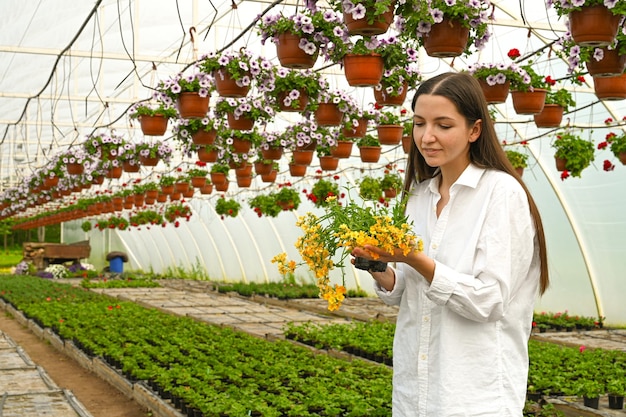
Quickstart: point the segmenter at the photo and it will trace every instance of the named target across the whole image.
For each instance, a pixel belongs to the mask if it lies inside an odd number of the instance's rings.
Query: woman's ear
[[[470,132],[469,142],[472,143],[476,141],[479,138],[482,131],[482,119],[479,119],[474,122],[474,124],[471,129]]]

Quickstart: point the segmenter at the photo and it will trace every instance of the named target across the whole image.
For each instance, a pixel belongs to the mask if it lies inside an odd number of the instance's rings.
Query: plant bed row
[[[362,361],[347,361],[319,354],[285,341],[271,342],[229,329],[205,324],[189,318],[174,316],[128,302],[123,302],[84,289],[37,278],[5,276],[0,282],[0,297],[44,328],[50,328],[66,343],[71,342],[93,358],[101,358],[132,382],[140,381],[161,396],[168,398],[188,415],[221,416],[389,416],[391,401],[391,371],[386,367]]]
[[[529,340],[530,366],[528,380],[529,397],[536,401],[545,396],[572,396],[594,398],[607,394],[621,396],[626,395],[626,352],[610,350],[566,347],[552,343]],[[346,324],[323,325],[311,323],[296,324],[292,323],[286,325],[284,329],[285,337],[322,349],[344,351],[363,356],[387,364],[392,356],[393,335],[395,330],[395,324],[372,321],[367,323],[357,322]]]

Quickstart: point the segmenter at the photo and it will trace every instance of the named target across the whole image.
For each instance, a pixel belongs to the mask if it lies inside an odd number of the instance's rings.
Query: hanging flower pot
[[[182,197],[182,193],[176,191],[169,195],[169,200],[172,201],[177,201],[181,199]]]
[[[250,89],[250,85],[239,85],[236,80],[232,77],[228,71],[224,69],[220,69],[213,72],[215,83],[215,87],[218,94],[222,97],[229,97],[236,98],[245,97],[248,93]],[[245,73],[241,76],[251,77],[250,73]]]
[[[273,169],[271,169],[270,172],[269,172],[265,174],[261,174],[261,176],[262,182],[267,183],[274,183],[277,177],[277,171]]]
[[[384,194],[384,197],[387,199],[391,199],[396,197],[397,195],[397,190],[393,188],[389,189],[387,189],[383,190]]]
[[[164,194],[168,195],[174,192],[174,186],[173,184],[171,185],[163,185],[161,188],[161,193]]]
[[[237,177],[242,176],[251,176],[252,174],[252,168],[253,168],[252,164],[250,164],[246,162],[242,163],[244,164],[241,164],[235,168],[235,174]]]
[[[125,161],[123,162],[122,163],[122,168],[124,172],[130,173],[134,173],[139,172],[141,166],[137,163],[133,163],[130,161]]]
[[[280,160],[282,156],[284,151],[282,147],[278,147],[280,148],[272,148],[262,149],[261,152],[264,159],[271,160]]]
[[[626,99],[626,74],[621,74],[623,75],[612,77],[593,77],[594,83],[594,91],[599,100],[621,100]]]
[[[301,37],[290,33],[284,33],[278,36],[278,42],[276,45],[278,59],[282,67],[297,69],[308,69],[314,66],[318,56],[317,52],[311,56],[309,54],[299,47],[300,43]]]
[[[280,111],[293,112],[300,112],[304,111],[309,102],[309,98],[305,90],[300,89],[298,97],[293,96],[287,91],[279,93],[277,99],[277,103]],[[285,99],[290,98],[290,105],[285,104]]]
[[[219,172],[214,172],[210,173],[211,182],[215,185],[221,184],[225,182],[227,182],[227,177],[225,173]]]
[[[193,197],[195,192],[195,188],[191,187],[186,191],[181,193],[182,197],[188,199]]]
[[[404,135],[401,140],[402,144],[403,151],[407,154],[411,151],[410,150],[412,142],[412,136],[408,135]]]
[[[191,138],[193,143],[197,145],[211,145],[214,143],[217,136],[217,129],[212,129],[208,131],[204,130],[205,129],[201,129],[196,132],[192,134]]]
[[[401,143],[403,131],[403,125],[379,125],[377,128],[379,142],[383,145],[396,145]]]
[[[255,171],[257,175],[266,175],[270,173],[273,169],[273,164],[272,162],[268,163],[260,162],[255,162],[254,167]]]
[[[197,92],[181,92],[177,99],[177,106],[181,118],[204,118],[208,112],[210,96],[202,97]]]
[[[84,167],[82,164],[78,163],[67,163],[66,165],[66,169],[69,175],[79,175],[83,173],[84,171]]]
[[[354,142],[350,141],[338,141],[336,146],[331,148],[331,155],[337,158],[343,159],[348,158],[351,156],[353,146]]]
[[[302,165],[294,163],[290,163],[289,166],[290,175],[294,177],[303,177],[306,175],[307,165]]]
[[[443,21],[435,24],[431,26],[431,30],[423,37],[423,45],[426,51],[429,56],[438,58],[455,57],[461,55],[466,48],[469,38],[469,28],[463,26],[459,20],[451,19],[444,17]]]
[[[606,46],[613,42],[616,36],[621,18],[621,15],[614,15],[605,5],[595,5],[591,6],[584,6],[579,10],[574,10],[569,13],[570,32],[575,43],[581,46],[601,47]]]
[[[243,188],[247,188],[251,186],[252,180],[252,176],[237,176],[236,179],[238,187]]]
[[[408,91],[408,85],[405,81],[403,84],[402,92],[396,96],[387,93],[387,87],[384,81],[382,81],[380,90],[374,86],[374,94],[375,100],[377,105],[382,106],[399,106],[403,105],[407,95]]]
[[[149,189],[151,190],[146,190],[146,198],[155,199],[158,197],[159,191],[155,189]]]
[[[535,88],[534,91],[511,91],[513,104],[516,113],[521,115],[528,114],[536,114],[541,112],[544,106],[547,90],[543,89]]]
[[[95,185],[102,185],[104,181],[105,177],[104,175],[95,175],[94,177],[93,175],[92,183]]]
[[[115,167],[111,167],[105,174],[106,177],[110,179],[117,179],[121,177],[123,170],[122,166],[117,166]]]
[[[204,146],[200,146],[197,150],[198,159],[203,162],[216,162],[218,158],[218,153],[217,149],[209,149],[208,147]]]
[[[344,73],[349,85],[354,87],[375,86],[379,84],[382,78],[384,70],[384,63],[381,54],[371,53],[373,54],[364,55],[346,54],[343,59],[344,65]]]
[[[347,127],[342,128],[342,133],[343,137],[348,138],[360,138],[366,135],[367,130],[368,122],[366,118],[362,118],[358,120],[358,125],[350,128],[345,128]]]
[[[254,120],[243,116],[236,118],[233,113],[227,113],[227,120],[229,128],[235,130],[240,130],[245,131],[253,129],[255,122]]]
[[[157,202],[161,203],[165,203],[167,201],[169,194],[159,193],[159,195],[157,197]]]
[[[144,205],[145,201],[145,195],[143,194],[135,194],[134,197],[134,203],[135,207],[141,207]]]
[[[234,150],[235,153],[244,154],[248,153],[250,150],[252,146],[252,142],[251,141],[236,137],[232,137],[233,141],[232,146]]]
[[[44,188],[49,190],[49,189],[58,185],[59,181],[59,177],[57,176],[45,176],[43,180],[43,184]]]
[[[504,103],[509,95],[510,85],[510,81],[508,80],[501,84],[497,83],[493,85],[489,85],[486,81],[482,79],[477,79],[480,85],[486,100],[488,104],[495,104]]]
[[[621,152],[618,154],[618,158],[622,164],[622,165],[626,165],[626,152]]]
[[[598,61],[592,56],[586,64],[586,66],[590,75],[594,77],[605,77],[618,76],[622,74],[626,65],[626,55],[620,55],[619,49],[609,49],[605,47],[603,49],[603,58]]]
[[[311,164],[313,157],[314,151],[312,150],[294,150],[293,153],[293,159],[294,163],[301,165],[305,165],[307,166]]]
[[[315,112],[314,115],[316,122],[319,126],[336,126],[340,125],[343,119],[344,113],[339,110],[339,105],[332,103],[319,103],[318,107]]]
[[[139,161],[141,165],[145,166],[149,166],[154,167],[152,166],[157,166],[160,159],[159,157],[148,157],[140,155],[139,157]]]
[[[339,158],[329,155],[327,156],[319,156],[320,166],[321,170],[324,171],[333,171],[337,169],[338,168]]]
[[[359,148],[360,158],[362,162],[371,163],[375,163],[379,161],[381,154],[381,146],[361,146]]]
[[[563,107],[557,104],[544,104],[544,107],[540,113],[534,115],[534,120],[537,127],[542,128],[555,128],[560,126],[563,116],[564,111]]]
[[[228,190],[229,186],[229,181],[225,181],[221,183],[214,183],[215,190],[219,192],[225,192]]]
[[[343,12],[343,19],[350,35],[354,35],[371,36],[383,34],[387,31],[393,19],[394,13],[393,6],[388,7],[387,11],[381,15],[375,16],[374,21],[370,24],[367,17],[368,12],[365,12],[364,16],[355,20],[351,13]]]
[[[185,192],[190,189],[190,183],[187,181],[182,181],[174,184],[174,192],[184,193]]]
[[[157,115],[151,116],[143,115],[139,118],[140,122],[140,126],[143,134],[151,136],[163,136],[167,130],[167,126],[169,118],[162,115]]]
[[[208,178],[200,176],[202,177],[193,177],[190,179],[191,183],[191,186],[195,188],[199,188],[203,187],[206,183]]]
[[[211,194],[213,190],[213,184],[211,183],[205,183],[205,185],[200,188],[200,193],[204,195],[209,194]]]

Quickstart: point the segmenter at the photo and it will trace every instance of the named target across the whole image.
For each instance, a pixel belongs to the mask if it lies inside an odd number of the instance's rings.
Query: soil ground
[[[29,329],[23,327],[15,320],[6,314],[0,314],[0,329],[24,349],[33,362],[42,367],[57,385],[61,388],[70,390],[88,411],[95,417],[147,417],[153,414],[122,394],[115,388],[58,351],[50,344],[34,335]]]

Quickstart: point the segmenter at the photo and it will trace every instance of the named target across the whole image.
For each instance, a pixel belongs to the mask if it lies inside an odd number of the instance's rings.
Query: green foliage
[[[568,90],[562,88],[556,91],[548,91],[545,101],[546,104],[556,104],[564,108],[565,112],[569,111],[569,107],[575,107],[576,104],[571,94]]]
[[[613,154],[617,157],[619,157],[619,153],[626,152],[626,133],[623,133],[620,135],[611,134],[607,136],[607,141],[610,145],[610,149]]]
[[[152,116],[161,115],[167,118],[174,118],[178,116],[176,109],[172,107],[167,107],[161,102],[156,104],[142,103],[138,103],[133,106],[129,109],[129,116],[134,119],[139,118],[142,116]]]
[[[398,174],[393,172],[389,172],[384,175],[381,181],[381,186],[383,190],[388,190],[390,189],[399,190],[402,188],[404,181],[402,177]]]
[[[324,179],[319,179],[312,188],[311,192],[308,196],[308,199],[312,201],[317,207],[323,207],[328,205],[327,200],[328,197],[339,196],[339,187],[337,183],[333,181]]]
[[[249,205],[254,211],[260,217],[264,215],[271,217],[275,217],[283,210],[276,202],[274,195],[257,194],[255,197],[251,198],[248,202]]]
[[[369,134],[367,134],[361,138],[357,141],[357,146],[360,147],[364,146],[373,147],[380,147],[381,145],[377,137]]]
[[[361,180],[359,184],[359,196],[366,200],[379,201],[382,197],[383,188],[381,186],[381,181],[377,178],[369,176],[364,176]]]
[[[221,173],[228,174],[230,170],[230,166],[226,164],[218,163],[214,163],[211,167],[210,173]]]
[[[558,133],[551,146],[556,149],[555,158],[566,159],[566,168],[572,177],[580,177],[582,171],[589,166],[594,159],[594,146],[593,142],[584,139],[567,131]]]
[[[84,221],[81,225],[81,229],[86,233],[90,231],[92,229],[92,225],[90,221]]]
[[[233,199],[227,199],[221,196],[217,201],[215,208],[216,212],[221,216],[225,216],[236,217],[241,209],[241,204],[237,201]]]
[[[514,168],[527,168],[527,163],[528,155],[514,150],[504,150],[508,160],[510,161]]]

